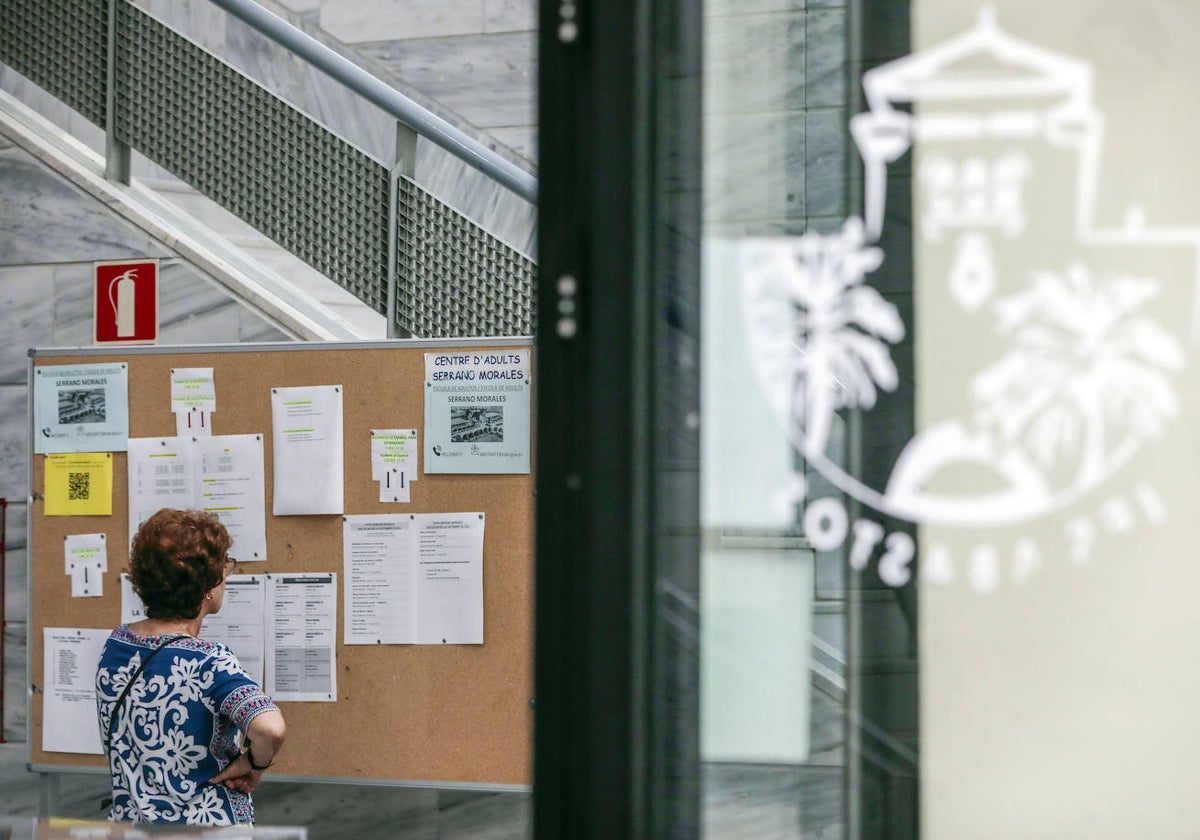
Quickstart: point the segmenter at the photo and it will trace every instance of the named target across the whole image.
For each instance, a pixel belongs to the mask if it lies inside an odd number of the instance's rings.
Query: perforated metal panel
[[[213,199],[381,313],[386,312],[388,170],[225,63],[134,7],[121,3],[119,16],[116,126],[118,138]]]
[[[534,320],[534,263],[406,178],[401,178],[398,193],[399,210],[397,324],[405,331],[421,337],[498,336],[533,335]]]
[[[0,0],[0,60],[56,97],[94,123],[103,127],[105,119],[107,0]]]

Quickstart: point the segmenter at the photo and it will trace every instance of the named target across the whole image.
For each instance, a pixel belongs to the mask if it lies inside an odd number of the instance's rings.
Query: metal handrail
[[[455,126],[431,112],[328,47],[251,0],[209,0],[215,5],[243,21],[376,105],[415,131],[531,203],[537,203],[537,178],[482,144]]]

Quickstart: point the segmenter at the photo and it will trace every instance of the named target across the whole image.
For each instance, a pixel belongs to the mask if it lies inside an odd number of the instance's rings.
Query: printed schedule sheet
[[[337,692],[336,672],[337,576],[332,573],[315,574],[273,575],[268,577],[268,637],[265,690],[275,701],[335,701]]]

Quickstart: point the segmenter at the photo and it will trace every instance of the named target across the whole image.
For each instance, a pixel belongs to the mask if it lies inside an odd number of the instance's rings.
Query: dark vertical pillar
[[[879,580],[876,563],[861,572],[848,571],[846,626],[848,674],[847,715],[847,837],[851,840],[916,840],[919,836],[919,690],[916,565],[912,579],[899,589]],[[898,456],[915,431],[915,391],[912,235],[911,152],[889,165],[883,228],[877,244],[887,257],[870,281],[903,315],[908,330],[903,341],[892,349],[902,385],[894,392],[883,395],[869,417],[851,417],[851,468],[866,486],[883,487]],[[865,110],[860,79],[867,70],[903,56],[910,51],[910,0],[853,0],[849,26],[849,109],[852,114]],[[851,212],[862,215],[861,160],[856,152],[849,157],[853,168],[847,178]],[[888,531],[905,531],[916,539],[915,525],[863,510]]]
[[[539,24],[539,238],[538,247],[535,722],[533,822],[537,839],[698,837],[697,533],[698,493],[697,341],[699,130],[698,33],[680,25],[700,26],[699,7],[684,3],[619,0],[596,4],[554,1],[541,4]]]

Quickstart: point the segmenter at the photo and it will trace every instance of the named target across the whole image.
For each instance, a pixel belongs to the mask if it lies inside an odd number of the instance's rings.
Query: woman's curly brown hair
[[[163,508],[142,523],[131,544],[130,574],[133,587],[145,606],[146,617],[156,619],[193,619],[198,615],[204,595],[221,582],[228,549],[232,541],[226,529],[216,517],[200,511],[188,511]]]

